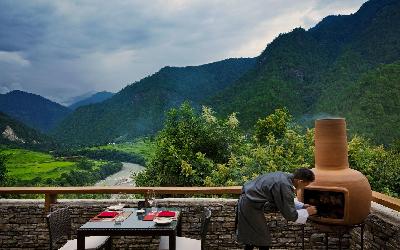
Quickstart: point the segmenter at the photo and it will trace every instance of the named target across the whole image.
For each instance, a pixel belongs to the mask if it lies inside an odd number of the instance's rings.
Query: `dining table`
[[[180,209],[175,207],[167,207],[163,208],[158,208],[159,212],[163,211],[163,213],[172,211],[176,213],[171,223],[165,224],[159,224],[152,220],[148,217],[155,214],[154,218],[156,218],[158,213],[148,208],[144,210],[144,212],[136,208],[123,208],[119,213],[121,217],[119,218],[110,218],[100,219],[96,216],[77,229],[77,250],[85,250],[85,237],[88,236],[169,236],[169,249],[172,250],[176,249],[176,236],[181,236],[181,217],[182,213]]]

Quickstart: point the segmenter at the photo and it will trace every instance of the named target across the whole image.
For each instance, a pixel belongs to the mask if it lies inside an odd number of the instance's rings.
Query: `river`
[[[138,164],[130,163],[126,162],[122,162],[123,166],[121,170],[118,172],[114,174],[107,177],[107,178],[96,183],[95,186],[135,186],[134,180],[131,177],[133,173],[136,173],[141,171],[145,169],[146,168]]]

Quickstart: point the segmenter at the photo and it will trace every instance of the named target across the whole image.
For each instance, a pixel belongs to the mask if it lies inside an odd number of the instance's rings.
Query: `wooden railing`
[[[373,191],[372,194],[372,201],[373,201],[384,206],[400,212],[400,199],[396,198],[380,193]]]
[[[170,194],[174,195],[177,194],[198,194],[217,195],[230,194],[239,195],[241,191],[241,186],[219,187],[125,187],[121,186],[103,187],[91,186],[89,187],[0,187],[0,194],[45,194],[45,210],[49,211],[51,204],[57,203],[57,195],[60,194],[122,194],[120,193],[129,194],[146,194],[149,190],[153,190],[157,194],[161,195]]]
[[[0,187],[0,194],[45,194],[45,210],[48,211],[51,205],[57,202],[57,194],[117,194],[121,193],[128,194],[146,194],[150,190],[154,190],[155,193],[160,195],[169,194],[173,195],[176,194],[196,194],[219,195],[227,194],[238,195],[241,193],[241,186],[218,187],[123,187],[119,186],[107,187],[102,187],[93,186],[89,187]],[[387,207],[400,212],[400,199],[399,199],[373,191],[372,196],[373,201]]]

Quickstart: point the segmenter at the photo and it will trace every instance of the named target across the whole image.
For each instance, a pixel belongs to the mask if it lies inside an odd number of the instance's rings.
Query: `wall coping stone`
[[[231,205],[235,205],[238,199],[214,198],[165,198],[163,199],[155,199],[160,202],[183,203],[185,204],[189,203],[198,204],[208,203],[214,205],[222,204]],[[124,202],[128,205],[129,204],[135,204],[139,201],[144,199],[59,199],[57,203],[63,204],[68,203],[73,205],[75,204],[81,206],[85,204],[110,204],[120,202]],[[393,224],[400,224],[400,212],[389,208],[379,204],[375,202],[371,202],[371,213],[375,214],[388,223]],[[0,205],[6,205],[25,206],[29,204],[33,205],[37,205],[39,207],[44,207],[44,199],[0,199]]]
[[[400,225],[400,212],[397,211],[389,208],[377,203],[373,202],[371,202],[371,213],[372,213],[377,216],[384,221],[390,224],[399,225]]]

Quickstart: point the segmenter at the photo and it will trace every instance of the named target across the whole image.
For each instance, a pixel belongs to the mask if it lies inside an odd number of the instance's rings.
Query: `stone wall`
[[[396,250],[400,249],[400,213],[376,203],[372,202],[371,213],[368,217],[365,223],[364,244],[364,249],[375,249]],[[360,229],[356,229],[351,232],[352,236],[351,247],[353,249],[360,249]]]
[[[201,212],[204,207],[210,207],[212,211],[212,216],[207,239],[206,249],[241,249],[241,245],[236,242],[234,231],[234,211],[237,200],[229,199],[216,199],[195,198],[191,199],[163,199],[156,202],[160,206],[170,206],[179,207],[183,210],[182,219],[182,236],[200,239],[199,233]],[[48,232],[45,219],[43,200],[0,200],[0,249],[48,249]],[[364,249],[397,249],[400,244],[400,217],[399,213],[373,203],[371,214],[366,221],[364,241]],[[266,216],[273,239],[273,249],[302,249],[302,233],[303,227],[287,221],[278,214],[267,214]],[[57,204],[53,205],[52,209],[69,206],[72,215],[73,231],[108,206],[120,202],[113,200],[60,200]],[[158,237],[113,237],[114,249],[157,249],[159,241]],[[325,249],[325,234],[320,229],[312,224],[308,223],[304,226],[305,238],[305,249]],[[342,249],[360,249],[360,228],[356,228],[344,235],[341,241]],[[339,241],[336,233],[329,233],[328,238],[329,249],[338,249]],[[137,207],[137,200],[122,200],[129,207]]]

